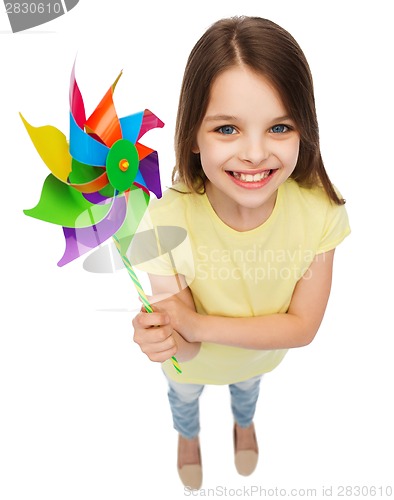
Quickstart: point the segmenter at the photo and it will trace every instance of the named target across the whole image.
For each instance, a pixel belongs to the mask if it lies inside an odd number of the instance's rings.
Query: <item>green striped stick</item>
[[[122,253],[120,243],[118,238],[113,234],[113,239],[120,256],[133,282],[141,300],[145,309],[147,313],[152,313],[153,309],[147,298],[145,293],[137,276],[133,269],[131,264],[127,256]],[[176,371],[180,374],[182,371],[176,358],[172,355],[172,363]]]

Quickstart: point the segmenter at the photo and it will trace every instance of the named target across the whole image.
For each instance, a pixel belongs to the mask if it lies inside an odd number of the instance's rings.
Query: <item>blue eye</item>
[[[216,130],[222,134],[227,135],[231,135],[235,133],[235,129],[234,127],[229,125],[224,125]]]
[[[272,132],[276,134],[279,134],[287,132],[289,130],[290,130],[289,126],[281,124],[280,124],[273,126],[271,129]]]

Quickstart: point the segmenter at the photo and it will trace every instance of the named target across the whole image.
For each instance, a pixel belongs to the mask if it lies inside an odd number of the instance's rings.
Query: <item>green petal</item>
[[[108,198],[112,198],[114,196],[115,192],[114,188],[109,184],[106,186],[101,190],[98,192],[103,196]]]
[[[136,186],[132,186],[129,193],[126,218],[123,224],[116,234],[121,246],[121,251],[123,255],[126,255],[128,248],[148,206],[150,197],[148,193]]]
[[[103,174],[104,170],[103,168],[93,166],[84,164],[72,158],[72,170],[69,176],[69,182],[72,184],[82,184],[87,183],[97,178]]]
[[[84,164],[72,158],[72,171],[69,176],[69,182],[72,184],[81,184],[89,182],[97,178],[103,174],[103,168]],[[111,199],[114,195],[114,188],[108,183],[105,187],[98,192],[103,196]]]
[[[94,205],[87,201],[80,192],[60,181],[51,174],[45,180],[39,202],[36,207],[32,209],[24,210],[24,214],[41,220],[66,227],[84,227],[91,226],[103,219],[110,209],[110,205]]]

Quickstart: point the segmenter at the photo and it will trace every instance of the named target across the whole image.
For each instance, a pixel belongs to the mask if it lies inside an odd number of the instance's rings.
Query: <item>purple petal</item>
[[[160,178],[159,167],[158,153],[154,150],[152,153],[140,161],[139,168],[148,189],[155,194],[157,198],[161,198],[162,195]]]
[[[105,218],[93,226],[81,228],[70,228],[64,227],[63,229],[66,242],[66,248],[63,256],[58,263],[58,266],[62,266],[77,258],[103,243],[113,235],[122,225],[126,215],[127,203],[124,196],[116,197],[115,198],[109,211]]]

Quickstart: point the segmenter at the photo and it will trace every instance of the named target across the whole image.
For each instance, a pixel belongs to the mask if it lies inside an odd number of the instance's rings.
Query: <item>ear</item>
[[[200,153],[200,151],[197,145],[196,145],[194,146],[193,147],[191,151],[193,152],[191,153],[198,154]]]

